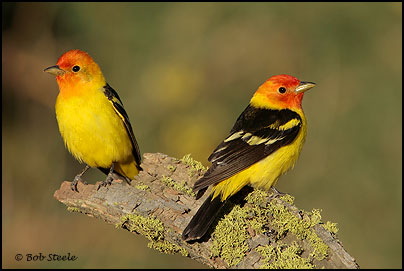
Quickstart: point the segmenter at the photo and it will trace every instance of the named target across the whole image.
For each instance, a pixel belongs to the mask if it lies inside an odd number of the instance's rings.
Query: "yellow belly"
[[[134,164],[134,159],[132,153],[132,145],[123,122],[114,110],[112,105],[105,96],[101,90],[97,90],[83,95],[64,98],[59,95],[56,104],[56,114],[60,132],[68,149],[76,159],[87,164],[92,167],[98,167],[109,168],[115,162],[126,164]],[[128,176],[132,179],[134,177]]]
[[[298,158],[305,139],[306,134],[305,125],[302,125],[302,128],[295,140],[290,144],[279,149],[270,155],[246,169],[219,183],[212,188],[213,198],[221,194],[222,201],[238,192],[243,187],[246,185],[250,185],[257,188],[268,190],[274,185],[275,185],[279,177],[293,167]]]

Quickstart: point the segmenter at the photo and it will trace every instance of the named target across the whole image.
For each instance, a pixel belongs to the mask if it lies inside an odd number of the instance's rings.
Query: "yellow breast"
[[[132,159],[132,145],[123,123],[104,94],[102,89],[89,90],[79,95],[73,95],[68,97],[58,96],[56,104],[56,114],[60,132],[68,149],[80,162],[84,162],[92,167],[100,167],[109,168],[113,162],[124,162]]]

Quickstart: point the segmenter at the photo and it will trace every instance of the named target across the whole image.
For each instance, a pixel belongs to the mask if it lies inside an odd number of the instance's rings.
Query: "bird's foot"
[[[285,193],[281,192],[274,187],[271,187],[272,192],[273,192],[270,197],[272,198],[273,197],[278,197],[278,198],[287,194],[288,193]]]
[[[111,171],[107,176],[105,180],[100,183],[97,188],[98,191],[102,186],[105,187],[108,185],[111,185],[114,179],[116,179],[113,177],[115,177],[113,173]]]
[[[70,186],[71,186],[71,189],[76,192],[79,192],[77,188],[78,182],[82,182],[85,185],[89,184],[88,183],[82,179],[81,175],[79,174],[80,175],[76,175]]]

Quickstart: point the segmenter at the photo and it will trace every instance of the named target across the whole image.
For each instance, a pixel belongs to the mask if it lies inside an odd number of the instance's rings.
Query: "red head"
[[[61,94],[65,95],[76,94],[90,87],[91,88],[101,87],[105,85],[105,80],[100,68],[86,52],[79,50],[70,50],[62,55],[59,59],[56,66],[49,67],[44,71],[56,75],[57,82],[58,82]]]
[[[283,74],[270,77],[267,81],[262,84],[255,93],[251,101],[255,106],[259,107],[263,107],[277,109],[301,109],[301,102],[305,91],[315,86],[316,83],[299,81],[298,79],[292,76]]]

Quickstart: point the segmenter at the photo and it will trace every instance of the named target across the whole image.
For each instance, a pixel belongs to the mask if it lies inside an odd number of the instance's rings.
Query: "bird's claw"
[[[70,186],[71,186],[71,189],[76,192],[79,192],[77,188],[78,182],[81,182],[85,185],[89,184],[80,177],[82,176],[78,176],[78,175],[76,176],[75,177]]]
[[[271,198],[274,197],[278,197],[278,198],[287,194],[288,193],[285,193],[281,192],[274,187],[271,187],[271,189],[273,193],[271,194]]]
[[[99,190],[101,186],[106,187],[107,185],[111,185],[114,179],[113,175],[111,173],[107,175],[106,179],[99,184],[97,188],[97,192]]]

